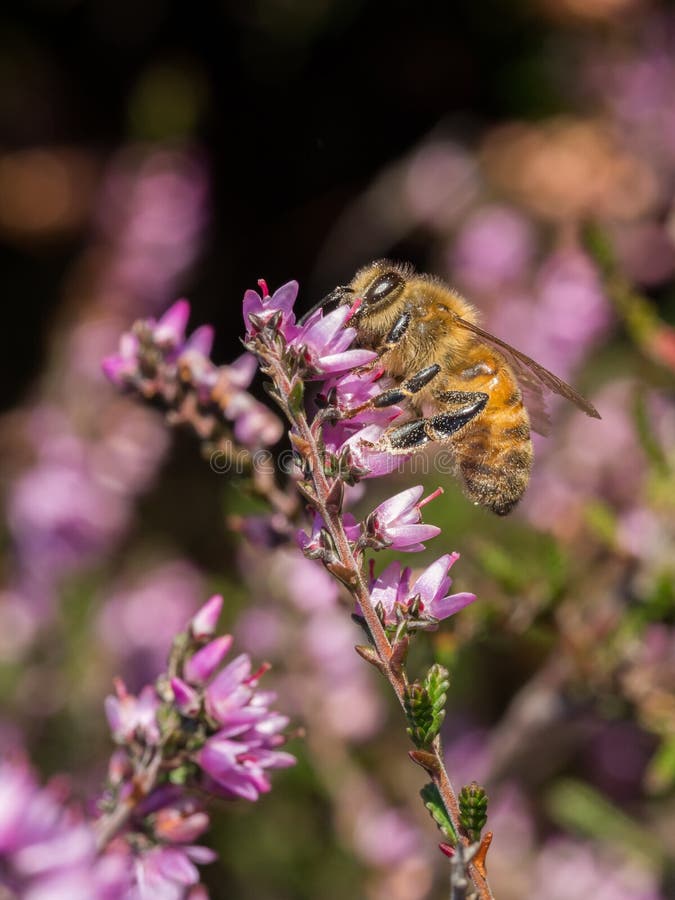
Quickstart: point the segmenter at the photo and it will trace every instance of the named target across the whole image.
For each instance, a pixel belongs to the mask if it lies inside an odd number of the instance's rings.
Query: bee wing
[[[455,315],[455,324],[472,332],[503,354],[513,369],[524,395],[525,402],[530,414],[533,429],[543,435],[548,433],[550,422],[545,405],[545,392],[551,392],[569,400],[590,417],[601,419],[600,415],[594,406],[577,392],[568,384],[528,356],[478,326]]]

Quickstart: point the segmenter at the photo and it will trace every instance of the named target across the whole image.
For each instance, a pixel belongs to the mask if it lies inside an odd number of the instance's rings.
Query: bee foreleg
[[[457,409],[451,410],[423,419],[413,420],[386,432],[378,443],[381,448],[392,453],[404,453],[421,447],[433,441],[441,442],[448,438],[463,427],[482,411],[488,400],[488,395],[481,392],[445,392],[443,402],[462,403]]]
[[[396,321],[386,336],[383,349],[387,350],[392,348],[400,341],[407,331],[411,321],[411,314],[405,311]]]

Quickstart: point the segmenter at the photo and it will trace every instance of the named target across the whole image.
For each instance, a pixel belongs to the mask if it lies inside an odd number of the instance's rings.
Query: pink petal
[[[201,607],[191,620],[190,627],[193,636],[199,640],[210,636],[214,633],[223,605],[223,597],[220,595],[214,595]]]
[[[197,863],[201,865],[212,863],[218,858],[218,854],[210,848],[199,845],[191,845],[184,848],[188,856]]]
[[[233,384],[243,389],[247,388],[253,379],[257,370],[258,364],[256,357],[246,351],[228,366],[229,377]]]
[[[186,349],[193,350],[208,357],[212,349],[215,333],[215,329],[210,325],[202,325],[191,334],[186,343]]]
[[[277,289],[272,296],[270,305],[272,308],[281,310],[285,312],[290,312],[298,295],[299,285],[297,281],[291,280]]]
[[[418,485],[407,489],[391,497],[378,506],[375,511],[380,519],[386,522],[390,522],[397,518],[406,510],[413,507],[424,491],[424,486]]]
[[[164,342],[179,343],[184,339],[185,330],[190,316],[190,305],[187,300],[181,299],[172,305],[159,320],[154,330],[154,336],[156,341],[160,343]]]
[[[457,593],[439,600],[433,601],[429,611],[431,615],[438,619],[443,619],[452,615],[462,609],[476,600],[476,595],[469,593]]]
[[[218,668],[229,651],[232,645],[233,639],[231,635],[224,635],[210,642],[185,662],[183,674],[187,682],[198,685],[206,683]]]
[[[375,359],[377,355],[374,351],[355,349],[331,355],[320,357],[319,362],[320,369],[323,374],[328,374],[354,368],[361,365],[365,365]]]
[[[163,876],[184,885],[190,885],[199,882],[199,872],[188,858],[184,851],[177,848],[163,848],[159,853],[156,862],[157,868]]]
[[[447,572],[451,564],[452,557],[448,554],[443,556],[430,565],[417,579],[411,589],[411,595],[420,594],[423,601],[430,603],[443,589],[443,594],[446,588],[451,582],[447,576]]]
[[[441,529],[437,526],[424,524],[414,524],[410,525],[393,526],[387,529],[387,535],[392,541],[392,548],[405,549],[409,543],[417,543],[434,538],[441,533]]]

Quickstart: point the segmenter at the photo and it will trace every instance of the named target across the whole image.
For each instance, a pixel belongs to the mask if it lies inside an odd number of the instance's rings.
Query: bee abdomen
[[[521,407],[518,417],[509,417],[508,425],[499,421],[499,415],[492,416],[492,421],[484,422],[477,434],[466,434],[456,448],[459,467],[467,495],[473,502],[486,507],[499,515],[507,515],[521,498],[528,484],[533,460],[533,454],[527,415]]]

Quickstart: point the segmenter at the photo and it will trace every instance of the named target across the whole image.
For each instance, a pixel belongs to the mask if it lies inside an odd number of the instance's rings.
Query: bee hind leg
[[[433,442],[443,442],[467,424],[483,410],[488,400],[488,395],[482,392],[447,392],[442,395],[445,403],[457,404],[457,408],[436,414],[430,417],[411,421],[386,431],[378,443],[382,449],[392,453],[405,453],[419,448]]]

